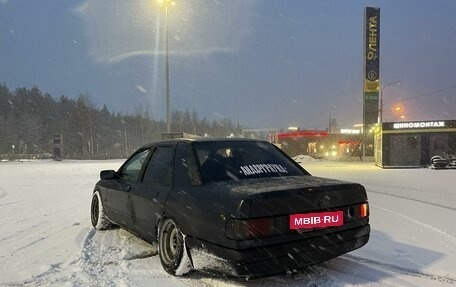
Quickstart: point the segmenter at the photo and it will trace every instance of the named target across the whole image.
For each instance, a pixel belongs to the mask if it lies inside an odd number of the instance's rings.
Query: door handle
[[[129,185],[125,185],[123,189],[125,192],[129,192],[131,190],[131,186]]]

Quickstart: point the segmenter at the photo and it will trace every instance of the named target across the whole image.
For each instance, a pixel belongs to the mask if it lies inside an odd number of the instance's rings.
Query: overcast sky
[[[239,0],[175,0],[175,5],[169,7],[169,37],[171,100],[172,109],[196,111],[209,119],[228,118],[246,127],[257,128],[284,128],[291,125],[303,128],[327,128],[330,112],[341,128],[362,122],[363,13],[366,6],[381,7],[380,77],[383,85],[397,81],[402,83],[384,89],[385,121],[397,120],[400,114],[391,111],[393,106],[400,102],[406,120],[456,119],[456,1],[450,0],[331,1]],[[163,49],[164,13],[155,1],[139,0],[87,0],[83,1],[53,0],[0,0],[0,80],[11,89],[36,85],[43,91],[57,98],[64,95],[75,99],[80,93],[88,93],[93,103],[100,107],[105,104],[113,111],[133,112],[138,106],[147,107],[155,119],[164,119],[165,112]]]

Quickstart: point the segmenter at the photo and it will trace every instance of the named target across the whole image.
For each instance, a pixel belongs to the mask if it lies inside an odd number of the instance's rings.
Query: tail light
[[[246,222],[251,235],[254,237],[262,237],[270,235],[270,233],[271,223],[269,219],[265,218],[261,218],[259,219],[255,219],[249,220]]]
[[[259,238],[277,235],[281,234],[285,234],[289,232],[288,225],[287,217],[272,217],[270,218],[263,218],[240,220],[242,219],[231,219],[227,222],[226,231],[226,236],[231,239],[240,240]]]
[[[289,216],[278,216],[276,217],[270,217],[250,219],[229,219],[226,226],[226,237],[230,239],[239,240],[244,240],[267,237],[272,236],[285,234],[289,234],[290,232]],[[361,219],[369,216],[369,206],[367,202],[359,205],[354,205],[348,209],[348,215],[351,221]]]
[[[368,216],[369,214],[369,210],[368,203],[364,203],[360,205],[360,218],[363,218]]]

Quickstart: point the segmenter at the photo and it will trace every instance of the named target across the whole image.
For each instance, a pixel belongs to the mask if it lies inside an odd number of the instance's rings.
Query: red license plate
[[[344,223],[343,211],[335,211],[333,212],[306,213],[304,214],[294,214],[290,215],[290,229],[293,230],[302,229],[321,228],[339,226],[343,225]]]

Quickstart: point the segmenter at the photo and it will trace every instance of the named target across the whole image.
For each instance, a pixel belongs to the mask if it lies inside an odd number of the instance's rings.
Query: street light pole
[[[336,105],[334,105],[331,109],[329,114],[329,118],[328,133],[328,146],[331,147],[332,145],[332,115],[333,111],[336,107]]]
[[[334,105],[331,109],[329,115],[329,121],[328,130],[328,134],[331,135],[332,131],[332,115],[333,111],[336,107],[336,105]]]
[[[168,134],[171,130],[171,125],[170,120],[171,122],[170,107],[170,93],[169,72],[169,57],[168,36],[168,4],[166,0],[164,7],[165,11],[165,31],[164,35],[165,39],[165,82],[166,104],[166,129]]]
[[[380,95],[379,108],[379,112],[378,123],[380,126],[383,122],[383,93],[384,89],[388,87],[394,85],[402,83],[400,81],[396,81],[387,84],[383,86],[380,86]]]
[[[127,134],[127,130],[126,128],[127,122],[123,120],[121,120],[122,125],[123,123],[124,134],[124,138],[125,152],[125,156],[128,157],[128,147]]]
[[[124,124],[124,130],[125,146],[125,156],[128,157],[128,149],[127,134],[126,127]]]

